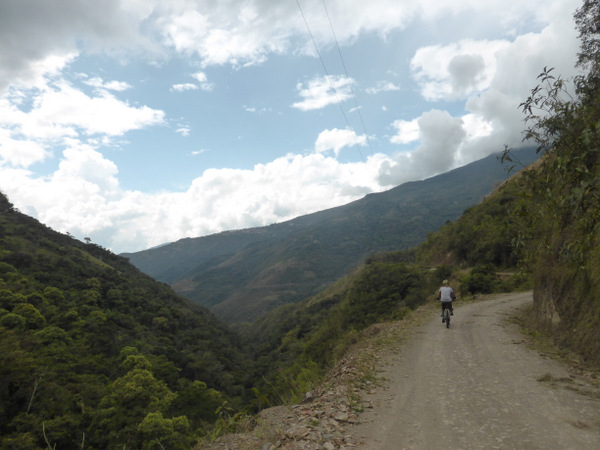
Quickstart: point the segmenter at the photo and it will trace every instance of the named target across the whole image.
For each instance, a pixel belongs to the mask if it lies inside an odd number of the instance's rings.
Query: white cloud
[[[118,193],[117,169],[116,165],[91,148],[74,141],[73,146],[66,149],[58,168],[51,176],[44,178],[35,178],[28,172],[0,168],[0,175],[11,180],[6,192],[10,197],[15,199],[15,204],[26,205],[21,209],[28,213],[33,213],[42,222],[62,231],[71,231],[80,235],[97,231],[111,224],[112,218],[107,206]]]
[[[0,2],[0,95],[12,84],[20,83],[29,85],[48,73],[48,69],[60,67],[79,53],[79,46],[94,50],[101,48],[106,49],[129,48],[140,45],[145,41],[136,28],[149,12],[149,6],[139,1],[122,2],[117,0],[109,0],[102,2],[82,2],[78,0],[63,0],[59,3],[42,0],[20,0]]]
[[[455,125],[460,122],[462,131],[454,133],[454,145],[449,145],[447,133],[437,131],[435,126],[424,127],[423,119],[432,113],[427,113],[412,121],[397,120],[391,124],[398,132],[389,139],[394,144],[419,143],[412,152],[399,154],[398,162],[382,174],[401,181],[402,166],[408,162],[419,166],[429,160],[422,155],[429,151],[433,157],[430,161],[431,174],[436,167],[435,162],[440,155],[437,150],[444,148],[453,155],[449,168],[466,164],[503,149],[504,145],[517,146],[521,144],[521,132],[524,128],[523,115],[517,106],[528,96],[542,67],[549,64],[557,67],[557,72],[568,79],[575,73],[574,64],[578,48],[571,16],[574,6],[572,1],[556,2],[542,14],[551,22],[538,33],[528,33],[517,37],[512,41],[461,41],[457,43],[423,48],[416,52],[411,64],[422,89],[422,95],[429,100],[465,99],[463,112],[453,119]],[[430,124],[450,124],[449,115],[443,120],[438,113],[427,120]],[[415,124],[418,124],[419,141],[415,140],[417,134]]]
[[[78,141],[74,140],[66,143],[71,145],[64,150],[62,159],[57,170],[52,176],[53,181],[68,187],[70,182],[77,179],[94,186],[92,191],[102,192],[109,196],[117,190],[118,186],[118,182],[117,178],[118,170],[116,165],[90,146],[80,144]]]
[[[182,228],[186,229],[186,236],[196,236],[228,229],[265,225],[293,218],[299,215],[324,209],[346,203],[381,188],[375,181],[381,161],[377,158],[371,158],[364,164],[341,164],[334,159],[315,154],[305,156],[289,154],[266,164],[258,164],[251,170],[211,169],[195,180],[183,195],[166,195],[158,199],[162,210],[169,213],[164,217],[176,218],[180,237]],[[155,238],[155,244],[165,241],[164,236]],[[155,227],[163,234],[168,227]]]
[[[206,7],[199,7],[189,2],[173,2],[169,4],[161,4],[162,14],[157,22],[166,43],[174,48],[180,53],[199,57],[204,66],[225,64],[242,65],[249,65],[263,62],[269,53],[280,53],[286,48],[290,30],[286,30],[285,23],[278,25],[284,17],[276,17],[274,22],[270,20],[285,8],[272,6],[268,9],[262,9],[260,2],[245,2],[241,4],[236,2],[216,2]]]
[[[16,137],[9,129],[0,128],[0,165],[3,162],[9,162],[14,167],[28,167],[37,162],[43,161],[49,154],[41,144],[34,140],[24,139],[20,139],[17,133]]]
[[[250,113],[257,114],[264,114],[270,112],[272,112],[272,109],[268,107],[260,107],[260,108],[243,105],[243,109],[248,112]]]
[[[113,136],[121,135],[128,131],[162,123],[164,119],[164,113],[146,106],[138,107],[132,107],[108,93],[103,93],[95,97],[90,97],[66,83],[62,83],[55,88],[47,91],[37,99],[36,108],[28,115],[38,128],[54,129],[57,134],[64,135],[73,135],[76,129],[80,129],[85,134],[89,135],[98,133]]]
[[[177,84],[173,85],[171,89],[172,91],[181,92],[192,90],[196,90],[200,88],[196,84],[190,83],[184,83],[182,84]]]
[[[417,121],[419,133],[419,145],[414,151],[397,153],[391,162],[385,162],[381,168],[379,180],[382,185],[391,185],[400,184],[407,181],[426,177],[450,170],[456,166],[456,158],[467,132],[463,129],[463,121],[459,118],[455,118],[445,111],[432,110],[420,116]],[[410,128],[415,124],[405,122],[404,125]],[[411,130],[411,135],[415,132]]]
[[[483,138],[491,135],[494,130],[492,124],[488,122],[482,117],[478,115],[474,114],[468,114],[461,117],[463,123],[466,134],[465,139],[471,140]]]
[[[347,203],[382,188],[377,179],[381,165],[388,158],[383,155],[370,156],[365,162],[343,164],[334,159],[320,154],[300,155],[290,154],[265,164],[259,164],[250,170],[226,169],[209,169],[193,181],[185,192],[146,194],[135,191],[126,191],[119,188],[116,165],[89,147],[81,146],[65,150],[58,170],[48,178],[36,178],[29,172],[0,167],[0,179],[9,181],[3,189],[13,203],[24,212],[34,215],[54,229],[71,233],[81,239],[88,236],[95,242],[100,242],[116,251],[135,251],[184,237],[205,235],[223,230],[266,225]]]
[[[196,79],[198,82],[203,83],[207,83],[208,79],[206,73],[202,72],[197,72],[193,74],[192,73],[192,77]]]
[[[208,82],[207,75],[203,72],[197,72],[190,75],[200,84],[190,83],[184,83],[172,85],[171,91],[182,92],[192,90],[196,90],[200,89],[204,91],[212,91],[214,88],[214,83]]]
[[[169,48],[183,55],[197,58],[202,66],[230,64],[240,66],[260,64],[270,55],[299,50],[314,52],[303,18],[295,2],[273,2],[269,0],[235,0],[224,2],[196,2],[188,0],[108,0],[101,2],[82,2],[78,0],[62,0],[59,5],[43,0],[4,1],[0,5],[0,93],[17,80],[29,83],[46,71],[40,67],[49,57],[62,58],[85,51],[119,54],[126,60],[128,51],[153,52],[161,58]],[[525,21],[535,17],[545,21],[556,4],[578,5],[576,1],[552,2],[552,9],[543,1],[495,0],[484,2],[476,0],[447,1],[431,0],[372,0],[367,4],[362,0],[332,0],[327,3],[327,10],[333,22],[337,39],[342,46],[353,41],[362,34],[375,33],[385,38],[393,30],[404,29],[417,17],[427,22],[460,14],[473,14],[473,26],[507,30],[516,29]],[[301,2],[303,13],[318,44],[324,47],[333,44],[333,37],[322,2]]]
[[[95,77],[84,80],[84,84],[101,89],[107,90],[111,90],[119,92],[124,91],[132,87],[126,82],[118,81],[114,81],[105,82],[102,78],[98,77]]]
[[[365,91],[369,94],[377,94],[382,92],[399,91],[400,87],[389,81],[380,81],[374,86],[366,89]]]
[[[41,90],[45,89],[48,79],[53,79],[59,76],[63,69],[76,59],[77,54],[73,52],[56,53],[42,56],[40,58],[28,63],[26,70],[25,68],[17,74],[9,70],[3,71],[1,61],[1,52],[2,48],[0,45],[0,96],[4,95],[9,98],[15,95],[15,92],[22,96],[21,89],[37,89]]]
[[[417,141],[419,138],[419,126],[418,121],[419,120],[415,119],[410,121],[402,120],[397,120],[392,123],[392,127],[396,129],[397,134],[390,138],[390,142],[396,144],[407,144],[411,142]]]
[[[78,139],[87,139],[89,144],[104,145],[109,143],[111,137],[120,136],[130,131],[164,123],[164,112],[147,107],[133,107],[117,98],[104,89],[100,89],[97,96],[89,96],[65,81],[50,83],[46,80],[46,84],[41,84],[35,89],[9,91],[9,95],[0,98],[0,124],[3,128],[0,134],[0,163],[23,167],[27,167],[46,158],[52,145],[63,145],[67,140]],[[32,106],[29,110],[18,109],[24,98],[28,98]],[[123,84],[111,82],[107,84],[121,88]],[[100,81],[92,84],[105,87],[107,85]]]
[[[228,64],[243,66],[261,64],[272,54],[281,54],[297,47],[303,52],[314,55],[314,46],[303,19],[309,24],[311,34],[321,48],[333,45],[333,35],[321,1],[301,1],[302,14],[295,2],[273,2],[269,0],[253,0],[200,3],[183,0],[173,0],[169,2],[158,2],[153,15],[158,18],[154,24],[161,34],[165,44],[182,54],[197,57],[203,67]],[[537,16],[544,18],[548,14],[546,2],[537,1],[525,2],[521,0],[492,0],[485,2],[474,0],[449,1],[429,0],[373,0],[367,3],[362,0],[330,0],[326,5],[329,15],[333,20],[336,38],[342,46],[363,34],[377,34],[385,39],[392,31],[406,28],[414,20],[420,17],[425,23],[462,14],[474,21],[473,27],[515,30],[525,21]]]
[[[191,75],[199,84],[201,89],[205,91],[211,91],[215,88],[215,83],[209,82],[207,76],[205,72],[197,72]]]
[[[329,105],[344,101],[351,98],[352,93],[350,84],[354,81],[343,76],[326,76],[312,79],[306,85],[302,83],[298,83],[296,87],[299,95],[304,99],[302,101],[294,103],[292,107],[305,111],[321,109]]]
[[[508,41],[501,40],[493,41],[482,41],[465,40],[447,45],[430,46],[419,49],[411,61],[411,68],[417,81],[421,86],[421,93],[427,100],[452,100],[465,97],[475,92],[484,90],[488,88],[496,71],[496,53],[509,45]]]
[[[525,128],[524,117],[518,106],[529,94],[536,82],[536,77],[544,66],[551,64],[567,80],[577,73],[574,67],[578,44],[571,16],[573,9],[572,1],[556,3],[544,13],[554,15],[550,24],[537,33],[528,33],[518,37],[496,54],[496,71],[488,89],[469,97],[465,105],[469,119],[465,122],[470,127],[469,136],[462,147],[459,157],[460,162],[469,162],[478,157],[485,156],[481,149],[488,149],[487,153],[501,150],[505,145],[514,146],[521,144],[521,131]]]
[[[342,148],[357,145],[365,146],[367,142],[367,139],[365,135],[358,136],[353,130],[345,129],[343,130],[335,128],[331,130],[325,130],[320,133],[315,143],[315,151],[318,153],[323,153],[332,150],[337,158]]]

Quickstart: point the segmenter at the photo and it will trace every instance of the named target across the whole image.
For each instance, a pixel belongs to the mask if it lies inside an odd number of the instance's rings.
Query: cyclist
[[[450,311],[450,315],[453,315],[452,301],[456,299],[453,289],[449,285],[448,280],[443,280],[442,285],[439,289],[437,294],[437,298],[441,303],[441,316],[443,317],[444,308],[448,308]]]

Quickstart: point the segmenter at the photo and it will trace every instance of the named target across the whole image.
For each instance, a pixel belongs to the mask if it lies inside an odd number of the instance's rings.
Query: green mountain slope
[[[468,209],[457,221],[446,224],[416,249],[417,263],[423,266],[444,265],[457,274],[456,280],[465,294],[478,292],[487,293],[497,290],[499,285],[510,287],[509,281],[517,284],[531,280],[528,284],[534,291],[534,302],[530,327],[548,337],[566,352],[577,355],[590,365],[600,367],[600,262],[600,151],[596,148],[585,162],[586,170],[581,169],[583,148],[575,146],[570,150],[556,146],[536,164],[512,179],[479,205]],[[512,279],[505,279],[508,273],[514,273]],[[504,284],[497,273],[504,273]]]
[[[254,361],[255,379],[263,381],[261,388],[273,400],[299,402],[308,390],[342,357],[349,346],[360,338],[360,333],[374,323],[392,320],[401,320],[414,309],[432,298],[440,278],[447,274],[436,271],[426,270],[404,261],[410,255],[405,252],[395,252],[372,258],[366,263],[314,297],[280,307],[266,313],[250,325],[246,324],[238,327]]]
[[[4,195],[0,195],[0,401],[0,448],[82,448],[141,448],[158,438],[167,448],[188,448],[216,417],[215,410],[225,402],[238,403],[243,393],[247,370],[240,352],[239,340],[205,309],[177,295],[168,287],[143,274],[125,260],[93,244],[85,244],[50,229],[15,210]]]
[[[372,194],[347,205],[308,215],[284,223],[258,228],[228,232],[192,239],[184,239],[174,243],[141,252],[123,255],[144,272],[161,281],[168,283],[179,293],[192,300],[208,307],[219,317],[228,322],[238,322],[251,320],[280,305],[295,302],[314,295],[359,265],[369,254],[411,248],[423,241],[429,232],[436,230],[449,220],[454,220],[468,207],[478,203],[507,177],[506,169],[494,155],[462,168],[422,181],[407,183],[383,193]],[[526,164],[536,159],[534,150],[522,150],[519,156]]]
[[[600,4],[596,1],[585,1],[574,16],[581,41],[578,63],[581,73],[569,84],[551,68],[544,68],[529,96],[521,105],[526,121],[525,138],[536,142],[543,156],[537,164],[518,178],[518,186],[510,185],[496,196],[495,205],[500,206],[501,214],[486,214],[498,208],[479,207],[431,238],[420,254],[426,261],[444,260],[464,264],[476,262],[490,264],[494,254],[498,255],[503,252],[486,251],[497,246],[511,249],[510,258],[530,274],[534,289],[533,326],[536,331],[551,337],[566,353],[580,355],[581,361],[600,368],[600,29]]]

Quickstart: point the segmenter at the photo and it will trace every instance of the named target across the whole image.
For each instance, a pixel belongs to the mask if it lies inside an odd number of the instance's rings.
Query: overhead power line
[[[325,0],[322,0],[322,2],[328,21],[338,52],[344,71],[345,75],[353,97],[357,112],[359,116],[365,135],[367,144],[372,155],[373,153],[370,144],[368,135],[359,104],[358,103],[354,90],[350,81],[350,79],[344,59],[335,33]]]
[[[352,129],[350,123],[342,105],[336,90],[331,81],[331,76],[328,71],[321,53],[319,50],[315,37],[311,30],[308,22],[300,4],[299,0],[296,0],[296,3],[307,28],[315,49],[327,78],[330,87],[334,94],[348,128]],[[369,139],[361,112],[346,68],[337,39],[335,35],[330,17],[324,0],[322,0],[329,24],[345,73],[346,81],[349,87],[354,100],[355,105],[361,121],[365,135],[366,142],[371,150]],[[360,150],[355,134],[354,140],[360,155],[364,162],[364,156]]]

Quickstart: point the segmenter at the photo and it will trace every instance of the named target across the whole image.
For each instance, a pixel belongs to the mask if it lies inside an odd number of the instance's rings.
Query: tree
[[[164,382],[156,379],[150,370],[151,364],[141,355],[129,354],[125,357],[124,367],[132,367],[124,376],[117,379],[112,383],[107,394],[101,401],[95,419],[95,425],[100,432],[96,434],[98,440],[101,435],[104,440],[95,444],[101,444],[107,448],[114,448],[125,445],[130,448],[140,448],[145,441],[143,433],[139,427],[146,416],[150,413],[165,413],[176,395],[168,389]]]
[[[19,315],[25,319],[26,324],[28,328],[37,328],[35,329],[43,328],[46,324],[46,320],[44,316],[32,305],[28,303],[18,303],[13,310],[14,313]]]
[[[217,418],[216,409],[226,401],[225,396],[216,390],[207,387],[206,383],[196,380],[177,393],[177,396],[172,403],[170,411],[174,414],[180,414],[184,413],[193,423],[196,428],[202,421],[209,422],[214,422]]]
[[[580,50],[577,65],[588,70],[587,75],[580,77],[576,80],[579,92],[591,98],[590,95],[597,90],[600,80],[600,3],[596,0],[585,0],[583,4],[576,12],[574,16],[576,25],[579,31],[580,45]]]
[[[190,426],[187,417],[182,416],[169,419],[164,417],[161,412],[149,413],[139,425],[138,430],[142,435],[144,443],[142,448],[147,450],[158,448],[162,449],[187,450],[193,446],[193,441],[190,436]]]
[[[7,310],[12,311],[15,305],[21,302],[18,296],[11,291],[12,290],[2,289],[0,292],[0,307]]]
[[[11,329],[23,329],[26,325],[26,319],[21,316],[17,314],[13,313],[8,313],[3,316],[0,320],[0,325],[6,328]]]

